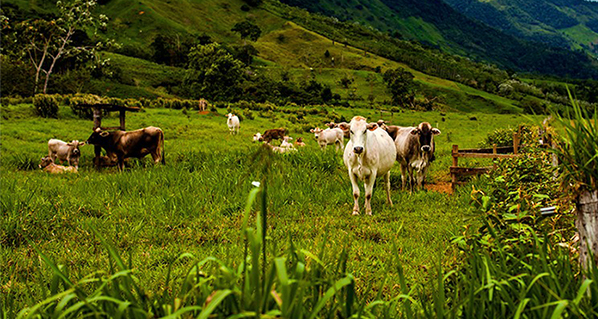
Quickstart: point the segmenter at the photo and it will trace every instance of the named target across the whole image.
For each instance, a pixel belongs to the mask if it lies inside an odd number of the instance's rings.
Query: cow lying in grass
[[[39,165],[39,168],[41,168],[46,172],[53,174],[72,173],[77,173],[78,171],[77,167],[71,166],[66,167],[64,166],[55,164],[52,159],[51,157],[47,156],[42,158],[41,157],[41,161]]]

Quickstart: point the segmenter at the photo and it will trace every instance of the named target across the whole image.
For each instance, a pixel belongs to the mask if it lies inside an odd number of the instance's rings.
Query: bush
[[[33,102],[37,115],[48,118],[57,118],[58,114],[58,102],[53,96],[49,95],[41,94],[37,94],[34,99]]]
[[[242,112],[242,113],[245,118],[249,120],[251,120],[255,119],[255,115],[252,110],[247,109]]]
[[[513,136],[514,130],[510,128],[505,129],[498,129],[493,132],[489,133],[483,141],[479,145],[479,147],[492,147],[495,143],[498,147],[505,146],[513,146]]]

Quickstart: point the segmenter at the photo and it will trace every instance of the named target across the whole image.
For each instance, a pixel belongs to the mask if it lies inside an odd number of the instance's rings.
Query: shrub
[[[247,109],[242,112],[243,115],[246,119],[251,120],[255,119],[255,115],[252,110]]]
[[[492,147],[495,143],[498,147],[505,146],[513,146],[513,136],[514,130],[510,128],[505,129],[498,129],[493,132],[489,133],[483,141],[478,145],[481,147]]]
[[[48,118],[57,118],[58,114],[58,103],[55,97],[49,95],[41,94],[37,94],[34,99],[33,102],[37,115]]]

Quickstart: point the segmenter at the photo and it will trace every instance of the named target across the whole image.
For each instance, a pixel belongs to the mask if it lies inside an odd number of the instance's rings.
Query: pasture
[[[34,247],[67,269],[76,278],[110,267],[109,256],[91,229],[95,229],[117,247],[122,254],[132,261],[135,273],[150,295],[163,290],[166,271],[181,253],[188,252],[201,259],[212,256],[236,266],[243,257],[242,212],[253,181],[263,180],[264,160],[255,156],[261,146],[252,142],[252,135],[270,128],[287,127],[293,138],[303,137],[308,145],[297,153],[271,155],[268,177],[268,219],[270,243],[268,254],[277,255],[293,246],[320,255],[327,265],[345,250],[348,255],[347,271],[355,277],[357,291],[371,295],[381,290],[397,292],[397,271],[390,264],[393,246],[397,246],[408,282],[425,285],[437,264],[450,265],[459,260],[450,238],[466,231],[476,213],[470,206],[470,186],[459,188],[453,195],[435,191],[409,193],[400,189],[400,169],[396,164],[391,173],[393,207],[387,207],[381,183],[375,187],[372,203],[373,215],[351,216],[352,204],[351,186],[340,153],[335,153],[332,146],[322,153],[312,135],[302,128],[320,126],[330,120],[323,112],[305,116],[301,124],[291,124],[287,114],[275,113],[270,119],[257,116],[254,120],[242,119],[239,135],[229,136],[224,109],[203,116],[196,112],[167,109],[145,109],[141,113],[127,114],[127,130],[156,125],[164,130],[166,166],[153,166],[149,157],[141,161],[134,160],[122,174],[112,167],[97,171],[92,167],[93,147],[83,146],[79,174],[51,176],[38,169],[39,159],[47,154],[47,142],[50,138],[87,140],[92,130],[92,121],[79,119],[67,107],[61,107],[58,120],[35,117],[31,105],[2,106],[2,136],[0,152],[0,219],[0,294],[13,296],[15,304],[31,306],[44,296],[40,287],[50,284],[51,271],[38,257]],[[383,118],[395,125],[415,125],[424,120],[443,131],[436,139],[436,158],[426,181],[436,185],[448,184],[451,144],[457,144],[462,148],[475,147],[490,132],[498,128],[514,127],[530,119],[518,115],[475,114],[476,120],[469,120],[474,114],[428,112],[380,113],[376,110],[327,107],[328,112],[334,112],[348,119],[355,115],[362,115],[373,121]],[[182,275],[192,260],[173,263],[173,276]],[[105,127],[117,123],[118,118],[114,116],[103,120]]]

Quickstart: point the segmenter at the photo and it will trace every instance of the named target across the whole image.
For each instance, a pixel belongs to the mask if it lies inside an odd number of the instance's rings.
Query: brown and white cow
[[[318,127],[310,130],[311,133],[314,133],[314,136],[322,150],[326,149],[327,145],[336,145],[336,150],[342,150],[344,143],[344,136],[343,131],[339,128],[328,128],[323,130]]]
[[[51,157],[47,156],[42,158],[40,164],[39,163],[39,168],[41,168],[46,172],[53,174],[72,173],[77,173],[78,171],[77,167],[71,166],[66,167],[64,166],[55,164]]]
[[[74,166],[78,169],[78,165],[81,153],[79,147],[83,146],[87,143],[83,142],[79,142],[78,140],[73,140],[72,142],[68,143],[58,139],[50,139],[48,142],[48,156],[52,159],[53,163],[57,161],[62,162],[66,161],[69,165]]]
[[[272,140],[277,139],[282,141],[287,134],[288,136],[288,130],[285,128],[278,128],[276,129],[270,129],[265,131],[261,138],[261,140],[265,141],[266,143],[270,143]]]
[[[402,187],[404,188],[407,180],[412,190],[415,182],[417,187],[421,189],[423,185],[427,171],[431,163],[434,159],[435,146],[433,137],[442,133],[437,128],[433,128],[428,122],[422,122],[416,127],[403,127],[399,129],[395,141],[397,153],[397,160],[401,166]],[[417,174],[414,181],[414,172]]]
[[[304,147],[306,145],[305,142],[304,143],[302,137],[300,137],[298,138],[297,139],[294,144],[299,147]]]
[[[98,127],[88,139],[88,143],[100,146],[106,150],[108,154],[116,154],[117,160],[117,164],[120,170],[124,170],[124,160],[127,158],[142,158],[150,153],[155,163],[160,163],[165,164],[164,153],[164,133],[160,128],[152,126],[133,131],[101,131]]]
[[[350,140],[345,147],[343,159],[348,171],[352,186],[354,201],[353,215],[359,214],[359,206],[358,201],[360,192],[357,180],[364,181],[366,214],[372,215],[371,200],[374,183],[377,177],[384,176],[388,204],[392,207],[392,201],[390,195],[390,171],[397,157],[396,149],[390,136],[384,131],[377,127],[377,123],[368,123],[364,117],[356,116],[349,122],[350,132]]]

